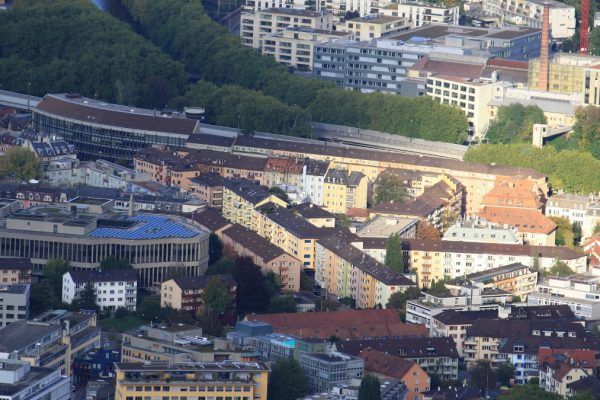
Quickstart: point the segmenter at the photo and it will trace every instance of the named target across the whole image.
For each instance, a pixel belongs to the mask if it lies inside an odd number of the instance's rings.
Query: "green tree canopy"
[[[40,282],[32,284],[30,294],[30,307],[29,311],[31,317],[35,317],[45,311],[51,309],[60,302],[52,286],[48,280],[43,280]]]
[[[96,300],[96,295],[95,290],[93,284],[89,282],[85,284],[84,289],[79,295],[77,301],[78,306],[82,309],[93,310],[97,309]]]
[[[550,219],[556,223],[558,227],[556,233],[556,237],[555,241],[557,246],[565,246],[572,247],[574,246],[575,236],[573,226],[567,218],[563,217],[550,217]]]
[[[287,193],[282,189],[280,187],[274,186],[269,189],[269,192],[273,194],[282,200],[287,203],[289,203],[289,197]]]
[[[488,360],[478,360],[477,363],[468,370],[471,381],[471,386],[478,389],[483,393],[495,388],[497,383],[496,379],[496,375],[490,364]]]
[[[396,292],[392,294],[389,298],[386,308],[393,308],[397,310],[400,315],[401,320],[404,322],[406,319],[406,301],[411,300],[418,299],[421,295],[421,291],[416,287],[409,287],[406,291],[402,292]]]
[[[531,142],[533,126],[535,124],[546,124],[546,119],[542,110],[537,106],[524,106],[518,103],[515,103],[508,106],[503,106],[499,107],[496,119],[490,123],[486,137],[490,143],[508,143]]]
[[[4,155],[0,156],[0,175],[6,178],[12,178],[21,181],[28,181],[31,179],[39,179],[41,175],[41,165],[35,154],[29,149],[22,147],[11,147],[4,150]],[[0,70],[1,68],[2,59],[0,59]],[[2,14],[0,14],[0,22],[1,18]],[[0,28],[1,33],[2,28]]]
[[[265,312],[268,306],[271,294],[266,282],[267,278],[262,274],[260,268],[254,263],[250,257],[239,257],[234,262],[232,270],[232,275],[237,283],[237,310],[239,314],[245,314],[251,312]]]
[[[44,280],[47,281],[52,288],[54,295],[62,299],[62,287],[63,275],[70,270],[70,266],[68,262],[64,260],[60,259],[49,259],[43,271]]]
[[[387,241],[386,248],[385,265],[391,268],[395,271],[400,273],[404,272],[404,257],[402,247],[402,240],[399,235],[397,233],[390,235]]]
[[[515,378],[515,368],[513,364],[509,362],[505,362],[499,364],[495,371],[497,380],[500,385],[505,386],[510,386],[511,380]]]
[[[528,399],[543,400],[561,400],[562,396],[552,393],[545,391],[537,385],[524,384],[526,385],[517,385],[512,388],[498,397],[498,399],[503,400],[524,400]]]
[[[556,259],[553,265],[548,271],[549,275],[556,276],[569,276],[575,274],[575,272],[564,262],[558,259]]]
[[[374,196],[374,205],[375,205],[392,201],[397,202],[404,202],[407,196],[406,187],[401,177],[393,174],[384,172],[379,175],[375,181]]]
[[[272,369],[271,377],[269,377],[268,396],[269,399],[284,400],[295,400],[304,397],[308,391],[308,385],[303,371],[299,363],[292,357],[279,360]]]
[[[270,301],[268,309],[269,313],[296,313],[296,303],[292,295],[285,295],[283,296],[273,296]]]
[[[223,243],[215,233],[211,232],[209,239],[209,265],[211,266],[221,259],[223,255]]]
[[[233,304],[233,298],[227,286],[220,276],[215,276],[210,279],[205,288],[203,297],[204,301],[204,308],[206,313],[211,315],[216,318],[227,310]]]
[[[381,395],[380,382],[378,378],[373,375],[366,375],[361,381],[359,389],[358,400],[381,400]]]

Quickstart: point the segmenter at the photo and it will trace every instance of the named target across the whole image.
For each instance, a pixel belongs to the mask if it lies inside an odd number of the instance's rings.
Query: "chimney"
[[[549,3],[544,3],[543,15],[541,52],[540,53],[540,70],[538,84],[538,89],[542,91],[548,91],[549,67],[549,44],[550,36],[549,9]]]

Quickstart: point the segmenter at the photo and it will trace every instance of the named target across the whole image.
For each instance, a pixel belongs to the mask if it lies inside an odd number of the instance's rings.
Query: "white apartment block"
[[[512,227],[507,227],[494,224],[482,218],[476,217],[472,217],[458,221],[444,233],[443,240],[454,241],[489,243],[514,244],[522,244],[522,239],[519,238],[517,229]]]
[[[337,28],[342,31],[350,33],[350,40],[367,41],[382,38],[408,30],[409,26],[404,18],[401,17],[387,16],[380,14],[371,14],[345,21],[344,25],[338,25]]]
[[[337,22],[341,22],[347,12],[357,13],[361,17],[371,14],[376,14],[381,12],[386,7],[393,3],[391,0],[319,0],[320,4],[320,10],[325,10],[332,13],[335,17]]]
[[[596,224],[600,222],[600,203],[595,195],[585,196],[565,193],[553,196],[548,199],[545,210],[545,214],[549,217],[565,217],[572,223],[578,223],[582,229],[582,234],[584,238],[590,237]]]
[[[254,13],[246,12],[242,12],[241,16],[240,31],[241,40],[244,45],[252,47],[259,50],[262,50],[264,36],[271,35],[290,28],[329,31],[333,31],[333,18],[332,14],[298,9],[276,8],[270,8],[268,9],[262,9]]]
[[[262,53],[274,57],[276,61],[287,66],[295,68],[302,71],[311,71],[313,62],[314,45],[325,42],[338,39],[342,39],[346,40],[351,38],[351,33],[347,32],[317,30],[304,28],[287,28],[273,34],[263,36],[262,41]]]
[[[97,306],[104,310],[113,311],[119,308],[124,308],[131,311],[135,311],[137,298],[137,277],[134,269],[128,269],[126,270],[113,270],[104,272],[91,270],[73,271],[68,272],[63,275],[62,302],[69,304],[77,300],[85,289],[86,283],[91,283],[94,288]]]
[[[522,1],[512,0],[482,0],[483,8],[484,12],[496,16],[501,17],[504,22],[512,24],[537,28],[542,28],[543,8],[545,3],[550,6],[549,12],[551,32],[551,38],[554,40],[569,39],[575,34],[576,23],[575,8],[555,0],[526,0]]]
[[[596,320],[600,319],[600,268],[593,268],[588,274],[582,275],[576,275],[569,277],[550,277],[545,281],[537,285],[537,290],[528,296],[528,305],[568,305],[577,317],[588,320]]]
[[[62,375],[60,369],[30,366],[32,365],[28,362],[9,359],[0,359],[0,385],[1,391],[0,398],[3,400],[68,400],[71,396],[71,391],[70,378]]]
[[[243,6],[242,10],[246,12],[256,12],[260,10],[272,8],[304,9],[308,9],[310,6],[306,4],[308,0],[246,0]],[[317,12],[321,2],[315,2],[315,7],[317,7]]]
[[[329,166],[329,161],[310,160],[310,159],[305,162],[303,167],[300,186],[300,190],[305,194],[306,200],[319,206],[324,206],[324,182]]]
[[[398,3],[393,3],[381,9],[381,13],[387,16],[400,17],[405,18],[412,27],[419,27],[434,24],[459,25],[459,19],[460,15],[458,6],[446,6],[442,4],[437,4],[424,2],[408,1],[402,1]]]

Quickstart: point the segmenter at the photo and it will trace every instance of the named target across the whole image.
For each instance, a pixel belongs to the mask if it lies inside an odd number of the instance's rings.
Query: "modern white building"
[[[391,16],[380,14],[368,14],[368,15],[345,21],[345,23],[337,26],[338,29],[351,34],[350,40],[365,41],[382,38],[408,30],[409,26],[404,18],[395,16]]]
[[[60,369],[37,367],[32,367],[28,362],[9,359],[0,359],[0,398],[3,400],[69,400],[71,395],[70,386],[70,378],[62,375]]]
[[[310,2],[306,0],[246,0],[241,9],[246,12],[256,12],[260,10],[271,8],[298,9],[307,9],[311,7]],[[316,1],[314,6],[319,10],[320,2]]]
[[[545,212],[548,217],[565,217],[572,223],[579,223],[582,229],[582,236],[586,238],[591,236],[594,228],[600,221],[600,202],[595,194],[587,196],[565,193],[558,194],[549,198],[546,205]]]
[[[568,277],[550,277],[545,281],[538,284],[537,290],[529,295],[527,300],[529,305],[568,305],[577,317],[589,320],[596,320],[600,319],[600,268],[593,268],[590,272],[586,274],[575,275]]]
[[[4,285],[0,284],[0,328],[4,327],[11,323],[19,320],[24,321],[28,319],[28,315],[30,291],[30,284],[20,284]]]
[[[405,18],[412,27],[417,27],[434,24],[459,25],[459,6],[447,6],[442,3],[437,4],[425,2],[403,0],[397,3],[393,3],[381,9],[381,13],[387,16],[401,17]]]
[[[443,240],[469,242],[493,243],[512,244],[522,244],[522,241],[519,237],[516,228],[496,225],[482,218],[472,217],[459,221],[444,233]]]
[[[331,13],[336,17],[336,22],[344,18],[347,13],[357,13],[361,17],[371,14],[381,12],[381,10],[393,2],[390,0],[319,0],[316,2],[320,3],[320,9]]]
[[[67,272],[63,276],[62,301],[69,304],[77,300],[84,290],[87,283],[91,283],[94,288],[96,296],[96,304],[102,309],[113,311],[119,308],[124,308],[131,311],[135,311],[137,298],[137,277],[134,269],[128,269],[124,270],[113,270],[104,272],[91,270],[85,271],[73,271]]]

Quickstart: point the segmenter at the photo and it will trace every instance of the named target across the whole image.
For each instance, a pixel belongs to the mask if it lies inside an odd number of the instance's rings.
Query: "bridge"
[[[24,111],[31,111],[31,109],[36,107],[41,100],[41,98],[24,94],[4,90],[0,90],[0,105],[13,108]]]
[[[563,135],[572,131],[572,126],[551,128],[545,124],[534,124],[533,129],[532,142],[533,146],[537,147],[542,148],[544,144],[544,140],[547,139]]]

